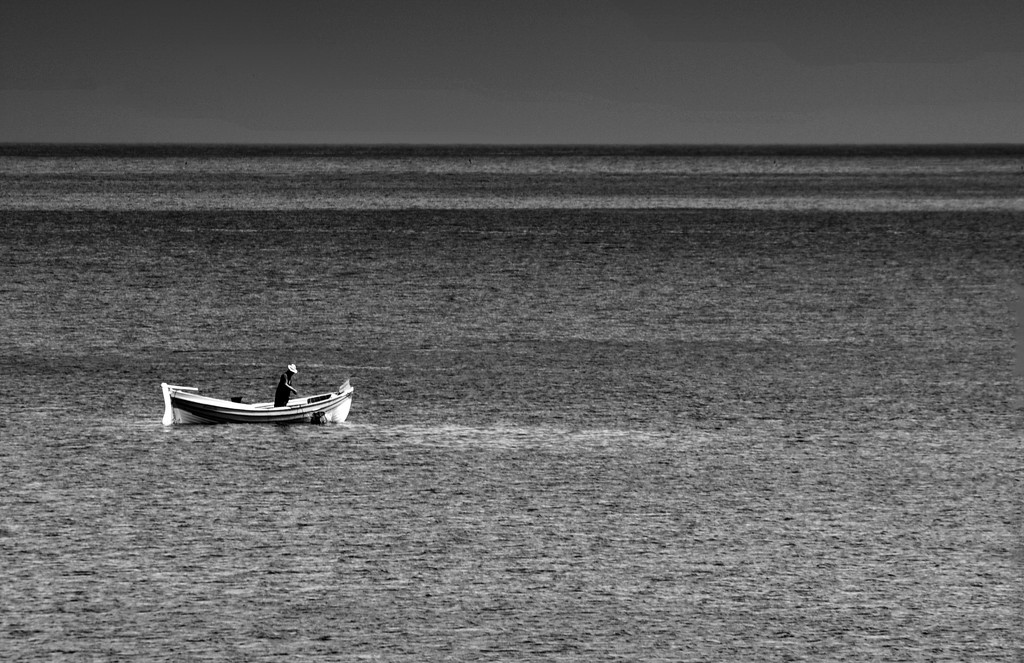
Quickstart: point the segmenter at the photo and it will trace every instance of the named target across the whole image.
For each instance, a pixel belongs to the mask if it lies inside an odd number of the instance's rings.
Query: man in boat
[[[286,372],[282,374],[276,391],[274,405],[276,407],[286,406],[292,394],[298,395],[297,390],[291,386],[291,379],[293,375],[297,374],[297,369],[294,364],[290,364],[287,368]]]

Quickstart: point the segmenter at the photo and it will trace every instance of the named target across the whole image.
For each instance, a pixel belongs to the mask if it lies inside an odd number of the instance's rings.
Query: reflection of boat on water
[[[341,423],[347,418],[352,401],[353,389],[347,379],[336,392],[291,399],[286,406],[276,407],[271,403],[246,404],[232,400],[225,400],[199,395],[196,388],[162,384],[165,408],[162,424],[275,423],[281,424],[302,423]]]

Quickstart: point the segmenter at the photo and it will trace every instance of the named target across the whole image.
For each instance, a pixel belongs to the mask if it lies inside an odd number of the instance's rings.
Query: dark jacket
[[[287,405],[292,392],[290,381],[291,375],[286,371],[281,377],[278,385],[276,391],[274,403],[275,407],[279,407]]]

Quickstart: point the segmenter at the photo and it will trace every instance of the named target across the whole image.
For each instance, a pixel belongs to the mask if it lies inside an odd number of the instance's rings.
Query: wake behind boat
[[[165,410],[162,422],[165,426],[175,424],[262,423],[290,424],[295,423],[342,423],[347,417],[351,406],[353,390],[347,379],[336,392],[291,399],[286,406],[275,407],[273,403],[262,403],[250,404],[198,395],[198,388],[170,385],[162,382]]]

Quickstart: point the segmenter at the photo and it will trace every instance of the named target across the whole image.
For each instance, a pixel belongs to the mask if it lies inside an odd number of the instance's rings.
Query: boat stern
[[[185,387],[170,385],[166,383],[161,383],[161,386],[164,400],[165,408],[162,420],[163,426],[169,426],[175,423],[181,423],[176,415],[176,412],[172,402],[171,396],[172,390],[183,390],[198,391],[198,388],[190,387]]]

